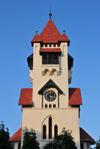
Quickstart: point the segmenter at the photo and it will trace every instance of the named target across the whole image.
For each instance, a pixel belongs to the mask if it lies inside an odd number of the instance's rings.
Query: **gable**
[[[63,94],[63,91],[50,79],[38,92],[38,94],[42,94],[45,88],[51,88],[52,87],[57,89],[60,94]]]

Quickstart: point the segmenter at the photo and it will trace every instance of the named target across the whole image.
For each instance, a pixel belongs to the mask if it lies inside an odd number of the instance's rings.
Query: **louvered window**
[[[57,53],[43,53],[42,56],[42,64],[59,64],[59,54]]]

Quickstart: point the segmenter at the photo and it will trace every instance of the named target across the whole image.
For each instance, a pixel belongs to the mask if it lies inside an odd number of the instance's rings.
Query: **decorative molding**
[[[52,75],[54,70],[57,72],[57,75],[60,75],[60,68],[59,64],[55,65],[50,65],[52,64],[48,65],[44,64],[45,65],[41,65],[41,74],[44,75],[46,70],[50,71],[49,72],[50,77]]]
[[[30,81],[33,85],[33,70],[29,70],[29,73]]]

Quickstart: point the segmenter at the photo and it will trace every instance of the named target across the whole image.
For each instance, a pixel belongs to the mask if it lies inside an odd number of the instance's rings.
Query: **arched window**
[[[58,126],[56,124],[54,127],[54,136],[55,138],[58,134]]]
[[[18,149],[21,149],[21,143],[18,144]]]
[[[53,118],[49,117],[49,139],[52,139],[52,119]]]
[[[46,139],[46,125],[43,125],[43,139]]]
[[[55,106],[57,105],[53,104],[53,108],[57,107]]]
[[[49,108],[53,107],[51,106],[53,105],[49,104]]]
[[[84,149],[83,144],[82,142],[81,145],[81,149]]]
[[[47,108],[47,104],[45,104],[45,108]]]

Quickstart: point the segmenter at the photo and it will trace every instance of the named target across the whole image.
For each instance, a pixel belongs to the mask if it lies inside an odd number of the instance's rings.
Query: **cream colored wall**
[[[61,55],[59,59],[59,74],[54,73],[54,75],[47,73],[47,75],[42,75],[43,66],[42,63],[42,57],[39,53],[40,47],[40,43],[34,43],[34,49],[33,68],[33,80],[31,80],[33,83],[33,99],[32,97],[33,103],[33,107],[31,108],[23,108],[22,125],[22,129],[24,129],[26,127],[30,130],[32,127],[35,131],[36,129],[37,136],[41,147],[49,141],[51,141],[49,139],[45,140],[42,139],[42,127],[44,123],[47,127],[48,125],[48,120],[49,116],[52,116],[53,130],[53,137],[54,135],[54,125],[57,124],[58,126],[58,133],[60,134],[63,127],[72,130],[72,136],[74,137],[74,141],[76,142],[77,149],[80,149],[80,145],[79,126],[79,116],[78,118],[79,112],[78,114],[79,109],[77,108],[72,108],[68,107],[68,98],[69,100],[68,94],[69,96],[68,89],[68,51],[67,46],[68,48],[67,42],[61,42],[60,49],[61,47]],[[42,95],[39,95],[38,92],[51,78],[55,83],[63,92],[63,94],[60,94],[59,99],[59,108],[40,108],[42,107]],[[57,98],[55,101],[51,102],[47,102],[43,96],[43,107],[46,105],[44,104],[54,104],[52,103],[58,104]],[[22,146],[23,140],[23,134],[22,132],[21,146]],[[57,95],[57,90],[53,88],[52,91],[53,89],[56,93]],[[47,128],[47,134],[48,132],[48,126]],[[32,74],[30,71],[31,75],[32,75]]]
[[[16,142],[14,144],[14,149],[18,149],[18,144],[20,143]]]
[[[83,142],[83,145],[84,149],[91,149],[90,144],[86,142]]]
[[[61,48],[60,66],[60,75],[56,76],[58,75],[46,75],[42,76],[41,72],[42,62],[42,57],[39,53],[40,47],[40,43],[34,43],[34,49],[33,53],[34,51],[33,66],[34,70],[33,77],[33,97],[34,107],[39,108],[41,108],[42,100],[42,96],[38,94],[38,92],[49,79],[52,79],[60,88],[63,92],[64,94],[59,96],[60,109],[61,108],[67,108],[68,106],[68,62],[67,47],[67,45],[68,47],[67,42],[61,42],[60,48]]]
[[[36,129],[37,137],[38,141],[39,139],[40,145],[41,146],[42,146],[49,141],[51,140],[46,140],[46,141],[42,139],[42,128],[43,124],[46,124],[48,127],[48,117],[51,116],[53,117],[53,127],[57,122],[58,128],[58,134],[60,134],[63,127],[66,127],[64,128],[72,130],[72,136],[74,137],[74,141],[76,142],[77,149],[80,149],[80,141],[79,137],[80,139],[79,132],[79,125],[78,110],[80,109],[76,108],[72,109],[73,108],[65,108],[67,109],[61,108],[63,109],[55,108],[57,109],[52,108],[48,109],[29,108],[23,108],[22,111],[23,109],[22,125],[22,129],[24,129],[26,127],[30,130],[32,127],[35,131]],[[47,132],[48,134],[48,131]],[[54,133],[53,134],[54,136]],[[22,147],[22,144],[21,145]]]

